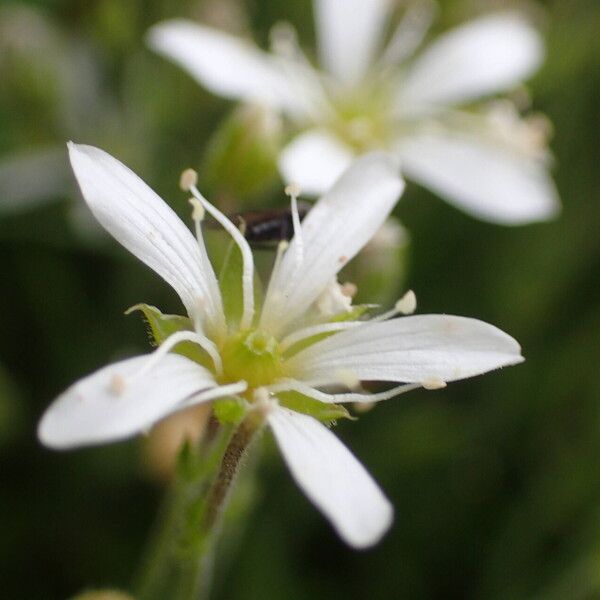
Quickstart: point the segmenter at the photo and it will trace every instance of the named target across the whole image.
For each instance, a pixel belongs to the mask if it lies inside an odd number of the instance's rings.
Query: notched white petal
[[[57,449],[64,449],[125,439],[148,429],[159,420],[182,407],[184,403],[203,391],[214,390],[219,387],[208,370],[178,354],[168,354],[149,372],[143,372],[149,356],[139,356],[109,365],[81,379],[59,396],[43,415],[38,428],[38,436],[45,445]]]
[[[505,366],[517,364],[523,361],[519,344],[511,337],[497,328],[479,320],[449,315],[418,315],[399,318],[384,322],[370,323],[338,333],[316,343],[292,357],[287,363],[288,371],[293,377],[315,385],[336,383],[332,375],[341,369],[352,370],[360,380],[366,380],[429,384],[433,382],[448,382],[481,374]]]
[[[374,152],[357,159],[338,180],[330,191],[318,201],[302,222],[303,256],[301,265],[297,260],[297,240],[293,240],[271,278],[261,317],[261,326],[275,334],[283,333],[290,324],[304,314],[347,262],[353,258],[379,229],[393,208],[404,188],[404,182],[400,177],[394,160],[384,153]]]
[[[560,204],[557,191],[544,161],[490,139],[479,136],[440,131],[423,133],[406,138],[399,144],[398,149],[404,174],[409,178],[430,189],[454,205],[480,219],[507,225],[516,225],[551,219],[559,212]]]
[[[323,425],[311,417],[279,407],[270,411],[267,418],[288,468],[299,487],[332,524],[344,541],[355,548],[366,548],[377,543],[390,526],[393,518],[392,506],[367,471],[342,442]]]
[[[295,98],[290,89],[291,85],[284,70],[275,58],[262,51],[252,43],[220,31],[188,21],[180,20],[173,20],[157,24],[149,30],[147,40],[152,49],[173,61],[190,73],[197,81],[212,91],[225,97],[256,102],[275,108],[289,109],[295,112],[300,108],[304,108],[302,98]]]
[[[399,87],[397,96],[400,107],[410,107],[420,112],[424,107],[462,102],[503,91],[521,82],[533,74],[541,64],[544,54],[543,42],[539,35],[522,16],[515,12],[504,12],[485,16],[455,29],[438,38],[417,58]]]
[[[314,0],[314,7],[320,58],[326,69],[341,82],[349,85],[357,83],[367,71],[380,47],[385,25],[385,21],[390,9],[390,0]]]
[[[173,287],[180,297],[190,315],[195,315],[199,304],[203,305],[203,314],[214,328],[222,328],[224,321],[221,298],[217,280],[203,246],[198,244],[189,230],[169,206],[134,173],[119,161],[100,149],[90,146],[75,144],[71,142],[68,146],[72,166],[84,198],[98,221],[113,237]]]

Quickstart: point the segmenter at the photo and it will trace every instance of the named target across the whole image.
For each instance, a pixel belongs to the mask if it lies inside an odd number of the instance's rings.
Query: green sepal
[[[177,315],[163,314],[157,307],[143,303],[139,303],[127,309],[124,314],[129,315],[136,311],[142,311],[144,319],[148,327],[148,332],[152,343],[157,346],[161,344],[165,339],[174,333],[184,330],[193,330],[192,320],[187,317]]]
[[[140,303],[131,307],[124,312],[128,315],[136,311],[141,311],[148,328],[148,333],[152,344],[158,346],[167,338],[171,335],[177,332],[186,330],[193,331],[193,324],[190,318],[178,315],[164,314],[156,307],[144,303]],[[181,342],[174,347],[173,351],[182,355],[208,368],[212,368],[212,363],[207,355],[198,345],[191,342]]]
[[[240,322],[243,312],[243,292],[242,285],[243,261],[241,252],[237,244],[232,240],[227,249],[219,277],[219,283],[223,301],[223,306],[227,322],[237,324]],[[262,300],[262,283],[255,269],[254,272],[254,300],[256,313],[258,313]]]
[[[352,306],[350,311],[346,311],[335,315],[332,318],[328,319],[328,322],[340,322],[357,320],[371,308],[375,305],[369,304],[362,304],[360,305]]]
[[[369,304],[352,306],[351,311],[339,313],[328,319],[323,323],[352,321],[357,320],[367,311],[374,306]],[[326,332],[317,334],[308,338],[303,339],[297,343],[292,345],[289,350],[285,353],[288,357],[297,353],[306,348],[335,334],[337,332],[333,331],[334,332]]]
[[[222,425],[227,424],[237,424],[241,422],[245,416],[247,411],[247,402],[240,398],[232,397],[227,397],[213,402],[213,412],[215,416]]]
[[[324,403],[294,391],[277,392],[277,398],[280,405],[295,411],[305,414],[325,423],[331,424],[341,418],[355,420],[357,419],[351,416],[345,407],[341,405],[331,403]]]

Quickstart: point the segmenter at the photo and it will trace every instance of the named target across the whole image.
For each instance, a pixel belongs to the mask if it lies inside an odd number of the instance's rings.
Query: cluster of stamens
[[[433,379],[416,384],[403,384],[381,393],[371,394],[353,392],[334,395],[319,391],[293,378],[293,373],[286,373],[285,362],[287,357],[294,355],[299,344],[312,338],[316,341],[330,335],[365,324],[364,320],[346,320],[321,322],[296,329],[279,340],[254,324],[255,313],[253,284],[254,266],[251,250],[241,231],[220,211],[206,200],[197,187],[197,173],[189,168],[181,174],[180,187],[191,194],[190,202],[197,240],[203,249],[202,222],[207,212],[231,235],[241,252],[243,265],[242,278],[243,310],[239,326],[233,331],[228,331],[216,342],[205,335],[203,324],[203,299],[199,297],[197,314],[190,314],[195,330],[183,330],[172,334],[161,343],[137,372],[126,377],[118,374],[114,375],[109,383],[110,391],[116,396],[122,395],[131,382],[145,376],[171,351],[182,342],[193,342],[206,352],[216,381],[222,386],[230,386],[232,393],[242,393],[251,404],[258,398],[267,399],[272,392],[288,390],[304,393],[323,402],[342,401],[366,402],[382,400],[415,388],[436,389],[446,386],[444,381]],[[294,237],[294,272],[299,273],[304,259],[304,247],[298,207],[299,187],[291,183],[284,190],[290,198]],[[367,322],[380,322],[402,315],[412,314],[416,308],[416,296],[410,289],[390,310],[372,318]],[[353,372],[339,372],[334,377],[338,384],[350,390],[360,390],[360,381]],[[339,285],[336,279],[332,284],[338,293],[346,299],[349,308],[357,287],[350,283]],[[273,268],[273,274],[279,268],[283,256],[291,244],[284,240],[279,244]],[[319,305],[317,301],[314,306],[318,312]]]

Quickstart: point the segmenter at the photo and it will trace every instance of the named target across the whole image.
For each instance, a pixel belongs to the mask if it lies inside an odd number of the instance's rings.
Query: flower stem
[[[188,447],[182,448],[177,480],[167,499],[166,506],[143,563],[136,587],[136,597],[140,600],[155,600],[167,598],[174,600],[197,600],[208,597],[215,545],[220,532],[221,518],[226,507],[243,458],[255,435],[262,428],[263,417],[251,411],[233,432],[231,426],[217,426],[195,453]]]

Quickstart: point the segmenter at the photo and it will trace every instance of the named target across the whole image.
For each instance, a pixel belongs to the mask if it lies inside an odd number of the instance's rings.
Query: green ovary
[[[223,365],[223,374],[219,382],[223,384],[245,380],[250,388],[255,388],[269,385],[283,375],[283,366],[277,342],[272,336],[256,330],[252,330],[237,334],[226,341],[221,350],[221,354]]]

